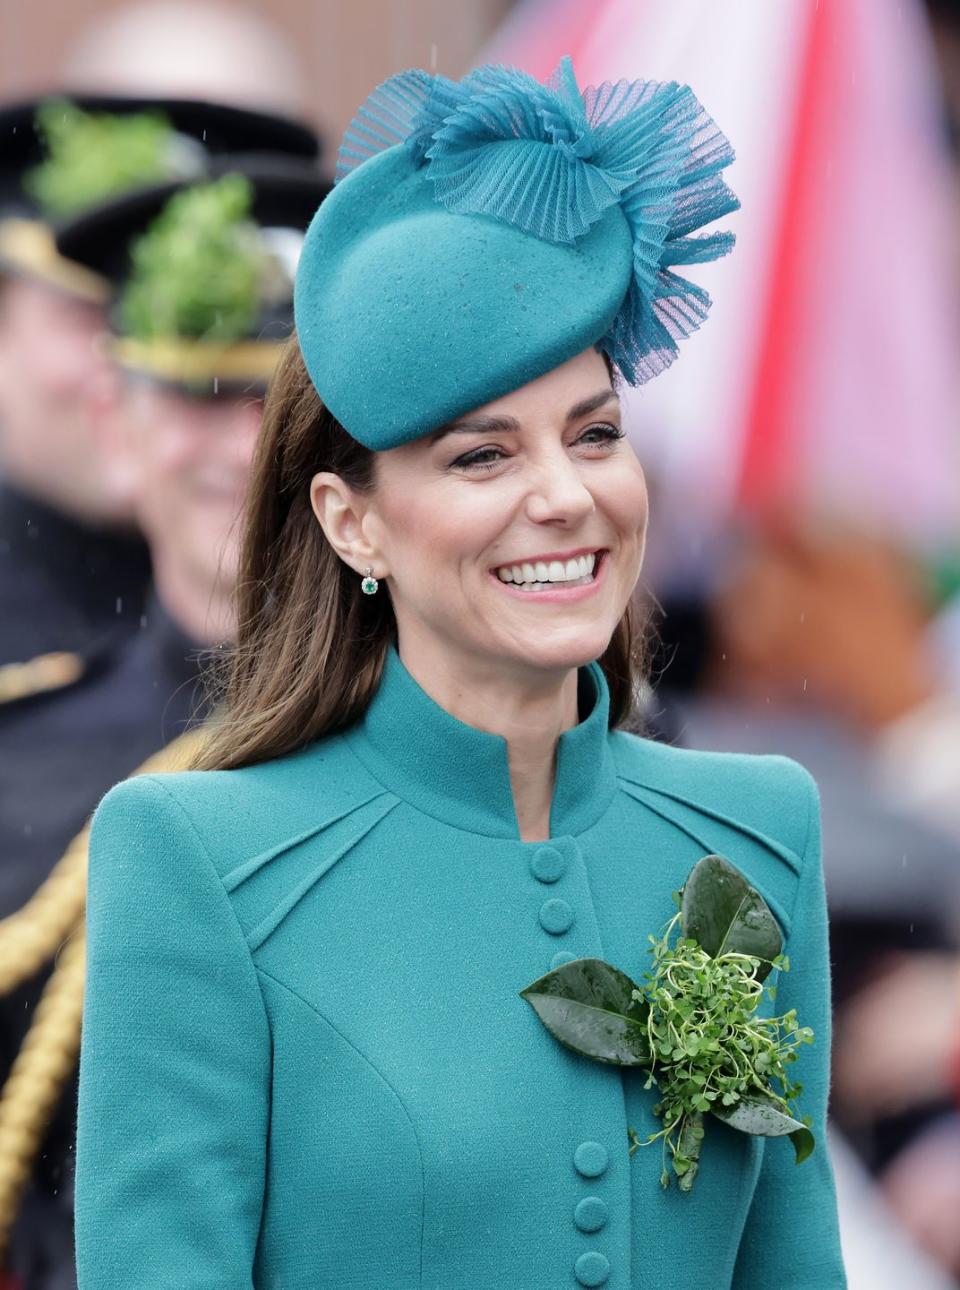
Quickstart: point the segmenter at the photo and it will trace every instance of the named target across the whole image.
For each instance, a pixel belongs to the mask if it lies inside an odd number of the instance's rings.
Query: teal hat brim
[[[356,440],[378,452],[406,443],[541,376],[597,343],[607,333],[629,290],[633,271],[633,239],[621,207],[613,205],[585,235],[572,244],[549,242],[490,216],[453,213],[437,202],[426,171],[414,163],[406,147],[394,146],[368,160],[343,179],[321,206],[308,229],[297,272],[294,301],[295,326],[308,373],[326,406]]]

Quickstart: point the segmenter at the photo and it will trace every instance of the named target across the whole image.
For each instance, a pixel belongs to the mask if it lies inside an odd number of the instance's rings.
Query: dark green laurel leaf
[[[520,995],[530,1003],[546,1028],[564,1045],[594,1060],[624,1066],[641,1066],[650,1063],[650,1053],[646,1032],[648,1005],[635,1001],[631,995],[638,987],[626,974],[600,959],[582,958],[563,964],[521,990]]]
[[[782,1106],[774,1097],[765,1095],[758,1091],[742,1098],[732,1109],[715,1103],[712,1109],[713,1114],[732,1127],[744,1132],[767,1137],[789,1136],[795,1148],[796,1163],[800,1163],[812,1153],[815,1144],[813,1135],[806,1126],[782,1110]]]
[[[695,939],[705,952],[715,958],[728,951],[752,955],[762,960],[755,974],[757,980],[763,981],[771,970],[769,962],[781,952],[782,940],[777,922],[763,898],[747,881],[740,871],[719,855],[709,855],[702,858],[692,869],[683,889],[681,904],[681,925],[683,937]]]
[[[804,1125],[788,1135],[794,1147],[795,1153],[795,1163],[799,1164],[808,1158],[815,1148],[815,1139],[813,1133]]]

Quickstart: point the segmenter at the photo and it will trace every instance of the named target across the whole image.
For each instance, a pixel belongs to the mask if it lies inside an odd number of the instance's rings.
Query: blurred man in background
[[[204,175],[222,155],[281,146],[292,155],[315,159],[318,144],[310,131],[294,122],[234,107],[212,108],[205,101],[99,97],[69,101],[56,99],[23,101],[0,111],[0,331],[0,668],[0,702],[73,680],[86,665],[86,653],[106,646],[120,632],[139,628],[149,570],[147,550],[133,529],[131,484],[113,444],[98,431],[98,422],[118,396],[115,364],[102,345],[111,285],[95,273],[58,253],[53,229],[99,202],[147,185]]]
[[[58,107],[31,100],[0,110],[0,374],[0,702],[25,691],[70,679],[83,664],[64,655],[84,650],[138,624],[150,568],[146,548],[135,533],[127,483],[97,439],[91,416],[95,401],[111,397],[112,363],[97,342],[105,327],[108,283],[57,254],[53,239],[54,208],[38,178],[46,148],[43,120],[56,132]],[[97,169],[103,183],[76,195],[80,202],[138,180],[137,168],[113,171],[102,165]],[[141,160],[147,179],[158,177],[150,157]]]
[[[103,202],[60,227],[60,251],[110,284],[110,334],[103,342],[119,373],[116,397],[94,407],[98,433],[130,483],[134,511],[149,544],[155,575],[141,630],[107,648],[78,677],[54,690],[23,697],[0,708],[0,851],[7,897],[0,926],[0,986],[8,993],[0,1014],[0,1038],[10,1074],[0,1102],[0,1229],[12,1232],[10,1269],[24,1287],[48,1290],[72,1285],[72,1153],[75,1089],[61,1090],[78,1040],[82,958],[70,957],[69,945],[82,944],[82,855],[74,849],[62,866],[57,863],[106,789],[201,720],[207,703],[199,678],[204,651],[232,637],[231,597],[236,575],[237,527],[266,384],[291,325],[293,274],[303,230],[328,188],[317,168],[316,136],[282,118],[247,115],[244,155],[217,154],[206,176],[145,187]],[[23,951],[23,930],[43,926],[43,962],[74,934],[52,977]],[[42,1009],[22,1054],[16,1056],[42,990],[63,1000],[65,986],[72,1006],[57,1006],[54,1030],[44,1029]],[[233,109],[206,106],[207,137]],[[35,1163],[37,1168],[16,1218],[20,1193]]]
[[[149,553],[139,538],[130,557],[129,541],[90,527],[88,516],[104,520],[122,507],[131,525],[135,521],[133,459],[109,427],[121,420],[150,414],[145,393],[128,394],[107,340],[108,319],[117,306],[115,281],[130,270],[125,232],[138,213],[154,211],[175,186],[222,170],[227,156],[275,155],[315,168],[319,145],[313,132],[295,122],[233,107],[183,100],[84,99],[88,109],[66,101],[23,104],[7,111],[19,137],[30,140],[19,186],[44,195],[47,209],[60,211],[60,228],[81,229],[80,250],[94,260],[89,243],[100,218],[113,220],[98,244],[96,269],[58,251],[48,222],[9,218],[0,223],[0,243],[16,266],[0,295],[11,307],[5,350],[11,369],[0,393],[9,416],[0,429],[0,466],[7,477],[0,489],[0,516],[9,537],[0,554],[0,663],[0,730],[22,732],[25,750],[40,745],[39,714],[51,709],[56,694],[111,673],[122,639],[141,630],[147,608]],[[20,907],[58,857],[46,854],[40,833],[59,819],[74,832],[90,807],[89,783],[71,767],[66,743],[56,742],[47,751],[44,775],[29,779],[28,757],[11,758],[4,775],[22,774],[23,787],[0,805],[0,832],[7,844],[0,852],[0,916]],[[99,293],[100,304],[80,303],[38,280],[41,272],[58,283],[85,284]],[[39,117],[48,140],[48,156],[36,165],[34,119]],[[87,725],[81,720],[77,736],[87,738]]]

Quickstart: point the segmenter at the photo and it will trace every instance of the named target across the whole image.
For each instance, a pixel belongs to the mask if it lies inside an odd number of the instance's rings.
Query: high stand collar
[[[454,718],[419,687],[391,645],[380,685],[364,717],[345,736],[360,760],[384,786],[425,813],[469,832],[519,841],[520,837],[509,775],[507,742],[503,737],[481,731]],[[559,737],[555,783],[550,815],[550,838],[582,833],[601,817],[615,792],[616,778],[608,728],[609,694],[603,671],[596,662],[578,670],[581,721]]]

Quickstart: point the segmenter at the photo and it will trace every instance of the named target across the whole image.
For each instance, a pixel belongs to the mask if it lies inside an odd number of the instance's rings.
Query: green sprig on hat
[[[257,225],[250,217],[254,189],[243,175],[229,174],[214,182],[193,186],[174,195],[143,235],[131,245],[131,272],[120,301],[120,322],[125,333],[143,340],[183,337],[229,342],[248,336],[260,312],[260,285],[269,266]]]
[[[50,155],[24,177],[24,187],[50,217],[64,218],[115,194],[169,178],[173,168],[171,156],[175,136],[172,125],[161,112],[146,112],[124,115],[85,112],[67,100],[52,100],[37,110],[36,123]]]

